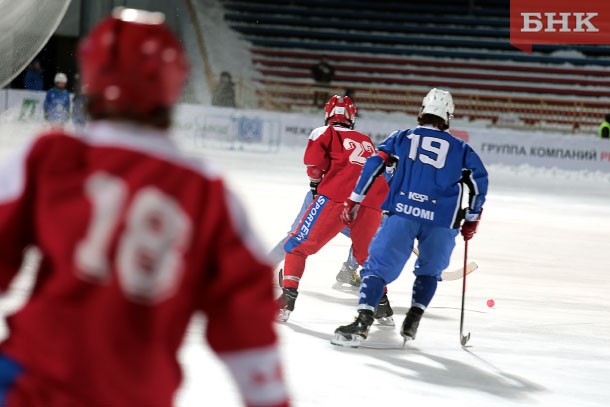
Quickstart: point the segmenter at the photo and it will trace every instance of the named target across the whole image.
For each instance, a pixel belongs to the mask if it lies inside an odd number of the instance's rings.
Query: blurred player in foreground
[[[384,167],[395,163],[396,167],[389,182],[390,191],[382,207],[388,214],[368,249],[370,253],[363,267],[357,319],[351,324],[338,327],[331,343],[344,346],[356,347],[364,341],[374,320],[375,306],[383,294],[383,287],[398,278],[414,247],[414,240],[418,241],[419,256],[415,264],[411,306],[402,325],[401,334],[405,340],[414,339],[424,311],[434,296],[441,274],[448,266],[462,219],[461,232],[465,240],[471,239],[476,231],[487,193],[488,181],[487,171],[477,153],[465,142],[451,135],[448,131],[455,107],[450,92],[433,88],[423,100],[418,120],[419,125],[415,129],[396,131],[378,146],[378,153],[367,159],[355,189],[345,203],[342,219],[349,225],[359,218],[358,208],[368,194],[374,179],[383,173]],[[461,208],[464,186],[468,187],[469,193],[468,207],[464,214]]]
[[[6,289],[20,267],[26,247],[37,246],[43,259],[30,299],[22,309],[8,319],[10,334],[0,347],[0,405],[6,407],[147,406],[170,407],[183,376],[176,356],[193,313],[202,311],[208,319],[205,334],[208,344],[232,373],[246,406],[284,407],[289,406],[273,324],[276,311],[269,268],[241,209],[218,174],[203,164],[186,159],[168,137],[172,107],[178,98],[188,71],[183,48],[163,22],[163,14],[118,8],[112,16],[99,23],[79,46],[78,56],[91,124],[79,138],[59,131],[43,134],[3,162],[0,172],[0,288]],[[198,378],[205,387],[205,377]]]

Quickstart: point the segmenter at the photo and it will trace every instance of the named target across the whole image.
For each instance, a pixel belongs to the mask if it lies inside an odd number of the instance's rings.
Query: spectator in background
[[[313,105],[322,109],[329,98],[329,88],[334,77],[335,71],[334,67],[328,63],[326,56],[322,55],[319,62],[311,67],[311,72],[315,82],[314,87],[315,85],[313,96]]]
[[[75,80],[74,95],[72,101],[72,109],[71,120],[75,127],[80,128],[84,127],[88,120],[88,116],[86,112],[86,98],[83,93],[78,74],[74,76]]]
[[[43,105],[44,117],[49,123],[63,125],[68,121],[70,114],[70,95],[66,88],[67,82],[67,76],[63,73],[56,73],[54,80],[55,86],[47,92]]]
[[[225,71],[221,73],[219,82],[216,87],[213,96],[212,101],[212,105],[216,106],[229,107],[236,107],[235,94],[235,88],[234,83],[231,76],[229,72]]]
[[[598,136],[603,139],[610,139],[610,114],[606,114],[604,120],[601,124],[598,130]]]
[[[42,91],[44,87],[44,83],[43,79],[42,68],[39,59],[34,59],[31,63],[26,70],[24,78],[24,85],[25,89],[35,91]]]

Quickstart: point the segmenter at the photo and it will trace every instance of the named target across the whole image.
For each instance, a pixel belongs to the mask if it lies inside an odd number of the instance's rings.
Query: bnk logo
[[[542,31],[547,32],[599,32],[599,29],[590,21],[595,17],[599,15],[598,13],[559,13],[549,12],[547,13],[521,13],[523,20],[523,26],[520,32],[538,32]]]
[[[510,43],[514,46],[526,52],[531,53],[533,44],[610,44],[610,0],[535,0],[511,0],[510,9],[511,16]]]

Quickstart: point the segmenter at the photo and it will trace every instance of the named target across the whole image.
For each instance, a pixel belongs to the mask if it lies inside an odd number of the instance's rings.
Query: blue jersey
[[[382,206],[383,210],[409,219],[444,227],[457,228],[464,214],[461,208],[465,184],[469,188],[468,211],[472,215],[480,214],[487,193],[488,183],[488,174],[479,156],[467,143],[453,136],[448,132],[429,127],[421,126],[414,129],[396,131],[378,146],[378,150],[385,153],[397,165],[389,182],[390,190]],[[368,159],[351,198],[358,202],[365,193],[374,178],[382,173],[387,162],[378,154]]]
[[[49,90],[46,95],[43,106],[45,117],[49,122],[56,123],[64,123],[68,121],[70,114],[70,96],[68,91],[64,89],[55,88]]]
[[[27,69],[24,79],[24,85],[27,90],[39,91],[43,90],[44,84],[42,72],[31,69]]]

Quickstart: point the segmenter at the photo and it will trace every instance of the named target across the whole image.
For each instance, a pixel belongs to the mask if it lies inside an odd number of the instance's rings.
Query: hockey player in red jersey
[[[273,324],[276,313],[270,268],[240,208],[218,174],[203,164],[185,158],[169,138],[170,111],[179,96],[187,74],[186,56],[178,41],[162,22],[162,14],[121,8],[94,28],[79,46],[78,58],[91,122],[79,138],[62,132],[42,134],[3,162],[0,171],[0,288],[5,291],[21,266],[25,247],[37,246],[43,259],[30,297],[22,309],[8,318],[9,336],[0,346],[0,405],[7,407],[171,406],[183,376],[176,356],[193,313],[204,312],[206,319],[205,336],[210,347],[229,368],[246,406],[285,407],[289,405]]]
[[[317,185],[317,195],[284,245],[286,253],[284,265],[282,294],[278,300],[278,320],[282,322],[287,321],[295,306],[300,279],[304,273],[306,260],[308,256],[317,252],[345,227],[340,218],[344,202],[349,196],[367,157],[375,153],[375,147],[371,139],[366,135],[354,130],[356,108],[350,98],[334,95],[325,106],[325,126],[314,129],[310,134],[304,157],[304,161],[311,184]],[[360,207],[358,220],[349,226],[354,256],[359,264],[363,264],[368,255],[368,246],[380,223],[382,216],[380,206],[388,191],[387,183],[380,177],[371,187],[371,193]],[[392,312],[386,296],[380,302],[383,306],[378,307],[380,319],[391,317]]]

